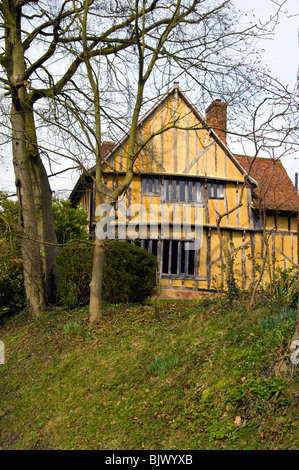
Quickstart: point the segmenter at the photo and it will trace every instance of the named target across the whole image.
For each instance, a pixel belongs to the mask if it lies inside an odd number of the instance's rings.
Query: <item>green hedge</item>
[[[113,242],[107,246],[105,256],[103,286],[103,299],[112,302],[138,302],[140,303],[153,294],[156,286],[156,272],[158,268],[157,257],[149,253],[144,249],[134,245],[124,242]]]
[[[150,296],[154,294],[156,285],[156,271],[158,268],[157,258],[140,247],[124,242],[118,241],[108,242],[105,251],[104,273],[103,280],[103,299],[112,303],[143,302]],[[75,307],[78,303],[87,304],[89,300],[89,284],[91,280],[91,276],[93,260],[93,247],[82,247],[76,248],[65,247],[60,250],[57,259],[57,263],[60,275],[59,288],[59,293],[62,303],[70,307]]]
[[[61,303],[67,307],[72,308],[78,304],[84,304],[88,303],[89,297],[89,284],[91,280],[91,276],[93,261],[93,250],[91,246],[81,245],[82,246],[72,247],[65,246],[59,250],[56,260],[59,276],[58,289],[58,293]]]

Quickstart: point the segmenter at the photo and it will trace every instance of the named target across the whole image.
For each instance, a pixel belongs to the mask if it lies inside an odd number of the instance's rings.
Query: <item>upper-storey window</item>
[[[142,176],[142,186],[143,194],[153,194],[157,195],[159,192],[159,180],[157,176],[150,176],[146,175],[148,176]]]
[[[261,219],[259,214],[255,211],[253,211],[253,227],[258,229],[262,229],[263,228]]]
[[[202,201],[201,194],[201,182],[185,178],[165,177],[163,184],[163,197],[164,201],[183,202],[187,202],[192,203],[196,202],[199,203]]]
[[[223,183],[213,182],[208,182],[207,185],[208,197],[211,198],[217,198],[221,199],[224,198],[224,185]]]

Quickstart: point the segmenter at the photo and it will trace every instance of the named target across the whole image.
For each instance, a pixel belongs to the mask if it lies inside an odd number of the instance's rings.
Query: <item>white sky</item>
[[[260,45],[265,51],[263,58],[263,62],[268,66],[272,75],[276,77],[280,82],[291,87],[295,86],[298,68],[299,68],[299,46],[298,42],[299,20],[299,0],[286,0],[283,10],[285,13],[280,13],[279,22],[274,33],[273,39],[265,41]],[[255,15],[254,22],[259,18],[263,21],[267,19],[277,11],[277,6],[274,0],[234,0],[236,7],[241,10],[249,12],[247,17],[250,22],[251,14]],[[0,159],[0,189],[5,191],[14,192],[14,177],[12,167],[11,160],[8,156],[3,163]],[[76,181],[76,177],[71,178],[69,174],[68,177],[57,177],[50,180],[52,189],[56,191],[71,190]],[[285,167],[293,182],[295,177],[295,172],[299,172],[299,152],[297,157],[287,157],[282,160]]]
[[[260,45],[265,51],[263,58],[264,61],[270,71],[272,76],[276,78],[284,85],[289,85],[290,89],[294,88],[296,84],[297,74],[299,67],[299,46],[298,42],[299,36],[299,0],[286,0],[279,17],[278,23],[274,32],[273,39],[265,41]],[[277,11],[277,6],[273,0],[234,0],[236,7],[243,11],[248,11],[249,17],[255,13],[255,19],[261,17],[262,21],[266,20]],[[293,183],[295,179],[295,173],[299,171],[299,151],[297,156],[292,157],[288,156],[281,159]]]
[[[298,28],[299,30],[299,0],[286,0],[279,16],[278,23],[274,32],[273,39],[261,42],[261,47],[265,48],[265,53],[264,57],[265,61],[272,73],[272,75],[277,77],[282,83],[286,84],[295,83],[299,61]],[[277,12],[277,6],[273,0],[233,0],[236,7],[240,10],[248,12],[248,17],[255,15],[254,21],[256,22],[258,18],[265,21]],[[280,3],[284,0],[275,0]]]

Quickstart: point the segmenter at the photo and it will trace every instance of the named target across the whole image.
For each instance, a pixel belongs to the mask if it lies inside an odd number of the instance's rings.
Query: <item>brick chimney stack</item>
[[[219,99],[217,99],[210,104],[206,110],[206,119],[209,126],[213,128],[213,129],[226,145],[227,118],[227,103],[223,102]]]

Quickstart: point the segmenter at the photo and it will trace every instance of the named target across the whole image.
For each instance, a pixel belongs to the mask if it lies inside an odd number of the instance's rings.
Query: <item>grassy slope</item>
[[[160,301],[158,316],[152,304],[107,306],[105,323],[97,328],[89,327],[86,307],[69,312],[59,308],[48,311],[35,323],[24,313],[8,319],[0,327],[0,339],[4,341],[6,349],[6,365],[0,365],[0,445],[3,449],[267,449],[298,449],[298,373],[289,363],[284,375],[277,375],[276,363],[282,364],[295,323],[285,320],[260,327],[259,320],[270,315],[267,305],[260,304],[250,315],[240,300],[231,310],[223,301],[206,301],[200,303],[192,301]],[[276,307],[278,313],[283,309]]]

